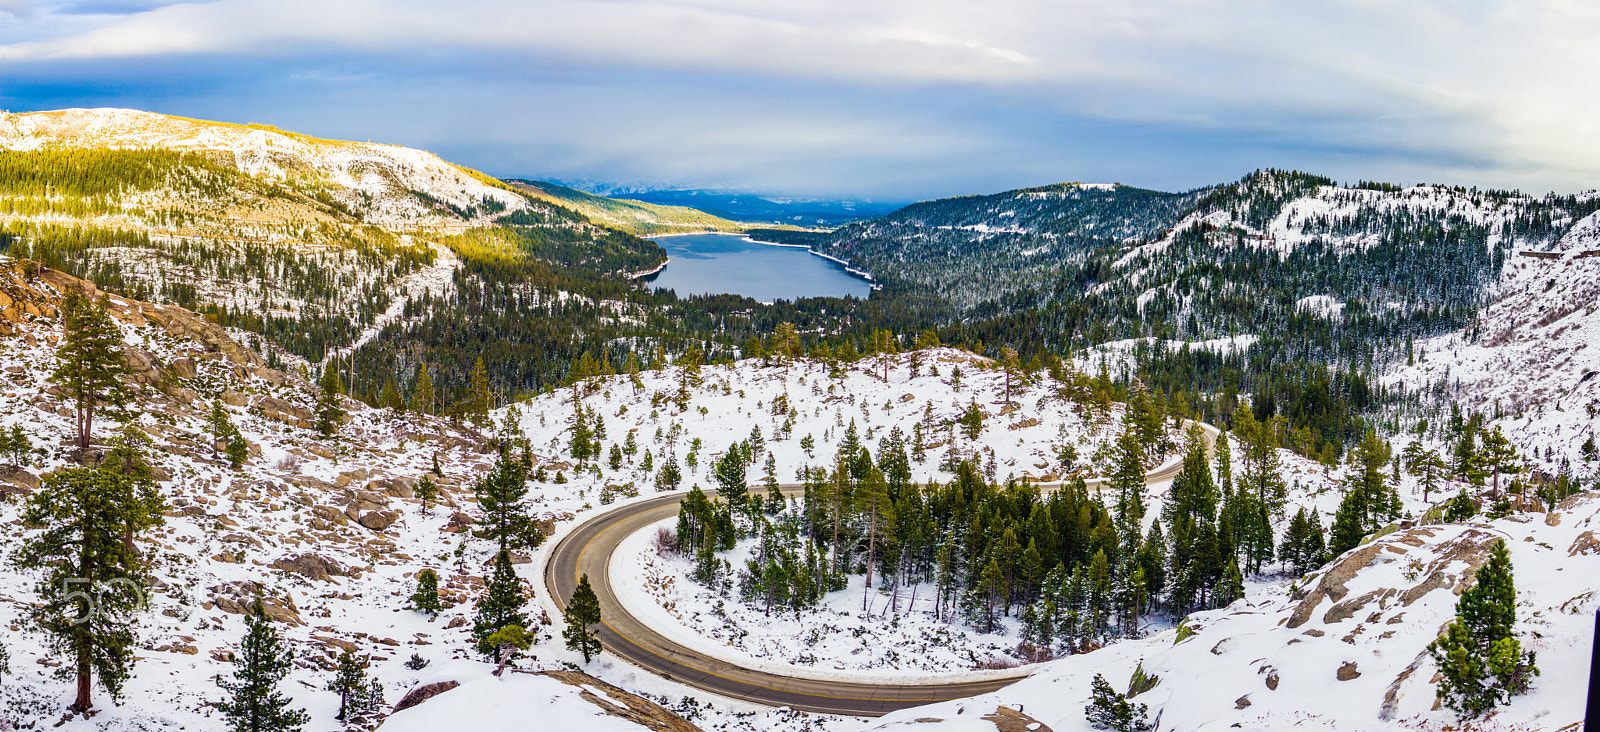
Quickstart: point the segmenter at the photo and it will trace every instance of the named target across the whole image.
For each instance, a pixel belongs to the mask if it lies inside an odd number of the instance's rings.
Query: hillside
[[[664,205],[640,201],[599,196],[549,182],[513,179],[506,181],[509,185],[534,197],[581,213],[594,222],[639,236],[708,231],[727,232],[743,232],[747,224],[713,215],[687,206]]]
[[[1600,354],[1589,350],[1600,338],[1600,213],[1589,215],[1545,252],[1522,252],[1509,260],[1498,287],[1502,297],[1487,306],[1479,317],[1458,331],[1417,342],[1406,363],[1397,363],[1384,375],[1385,382],[1412,394],[1437,414],[1446,414],[1454,406],[1482,413],[1529,453],[1548,474],[1595,474],[1595,426],[1600,407]]]
[[[1517,697],[1473,728],[1516,730],[1572,730],[1581,726],[1589,651],[1597,600],[1586,579],[1596,570],[1594,524],[1600,517],[1600,496],[1577,495],[1545,514],[1522,514],[1494,521],[1419,526],[1392,533],[1354,550],[1296,582],[1220,609],[1191,615],[1182,628],[1052,663],[1030,678],[990,695],[907,710],[862,727],[874,730],[980,730],[996,716],[1017,718],[1017,729],[1090,730],[1084,716],[1091,678],[1100,673],[1120,692],[1127,692],[1139,669],[1147,680],[1131,701],[1149,706],[1149,718],[1163,730],[1285,729],[1370,730],[1449,729],[1458,723],[1452,712],[1435,708],[1434,663],[1424,649],[1455,615],[1455,600],[1498,539],[1510,548],[1517,590],[1517,633],[1525,649],[1535,652],[1542,672],[1528,695]]]
[[[274,366],[314,365],[374,344],[387,326],[423,325],[420,337],[390,333],[386,345],[412,353],[444,345],[426,340],[431,318],[461,322],[460,311],[501,281],[513,280],[526,292],[584,291],[588,302],[625,297],[629,274],[660,266],[666,255],[654,243],[594,224],[577,212],[527,196],[492,178],[445,162],[424,151],[389,145],[322,140],[269,128],[192,120],[129,110],[75,109],[0,116],[0,250],[91,280],[122,296],[189,307],[226,326],[252,331],[251,341]],[[466,381],[477,354],[447,364],[431,358],[445,405]],[[372,402],[388,380],[414,378],[415,366],[383,373],[361,372],[355,393]],[[497,383],[512,391],[514,379],[505,363],[493,362]],[[544,349],[563,373],[567,354]],[[576,325],[594,317],[573,311],[566,320]],[[598,303],[591,312],[612,310]]]
[[[455,681],[461,686],[394,716],[393,729],[428,729],[438,718],[477,718],[493,726],[532,712],[600,725],[597,729],[694,731],[698,728],[658,704],[684,698],[685,689],[600,660],[583,668],[633,693],[569,670],[578,657],[552,642],[561,626],[545,627],[531,658],[507,679],[494,678],[465,641],[492,547],[464,533],[477,519],[470,487],[488,468],[487,436],[469,426],[367,407],[344,397],[349,416],[331,441],[312,430],[315,389],[300,377],[270,368],[231,333],[184,309],[111,297],[111,311],[122,333],[140,414],[132,421],[144,435],[166,510],[163,525],[139,537],[139,547],[151,557],[153,580],[139,624],[135,671],[118,706],[97,689],[94,717],[65,718],[72,685],[47,674],[61,664],[21,616],[37,598],[34,579],[8,563],[25,531],[8,531],[0,540],[0,623],[14,629],[2,640],[11,668],[0,685],[0,726],[56,724],[61,729],[211,729],[220,723],[211,704],[222,697],[211,678],[232,668],[229,657],[242,635],[244,605],[259,594],[298,661],[281,689],[311,714],[310,731],[371,728],[383,715],[347,725],[334,721],[338,697],[323,691],[338,653],[346,648],[368,656],[385,695],[384,712],[418,686]],[[34,447],[20,467],[0,466],[0,525],[16,528],[24,497],[38,489],[42,477],[72,463],[72,412],[47,379],[61,335],[56,311],[66,290],[97,296],[94,285],[48,269],[30,279],[16,260],[0,258],[0,368],[7,382],[0,404],[7,425],[18,425]],[[589,506],[598,484],[574,474],[572,483],[535,486],[531,503],[544,532],[553,532]],[[248,445],[249,457],[236,471],[213,448],[206,421],[218,402]],[[754,715],[674,704],[713,728],[742,729],[809,722],[766,713]],[[445,609],[436,619],[406,609],[418,569],[437,568]],[[537,575],[531,556],[516,557],[535,619],[552,612],[532,581]],[[420,477],[429,474],[442,490],[437,504],[425,508],[413,491]],[[502,696],[514,687],[533,706],[520,708]],[[102,425],[90,461],[116,428]],[[414,652],[430,663],[422,670],[403,665]]]

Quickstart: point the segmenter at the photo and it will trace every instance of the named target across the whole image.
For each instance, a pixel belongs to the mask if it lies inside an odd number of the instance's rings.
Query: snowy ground
[[[474,511],[469,485],[490,465],[481,434],[436,420],[397,416],[347,403],[354,417],[334,444],[318,439],[312,431],[264,416],[266,398],[303,409],[312,403],[308,386],[271,371],[240,365],[153,325],[125,326],[124,341],[149,357],[167,380],[168,392],[146,387],[140,399],[149,410],[138,423],[152,438],[161,489],[169,505],[165,525],[142,535],[156,580],[148,590],[149,610],[140,616],[138,661],[120,706],[95,689],[96,714],[60,725],[67,730],[146,730],[217,729],[221,723],[210,705],[222,697],[212,679],[233,669],[224,654],[234,650],[245,629],[239,606],[260,591],[281,619],[275,625],[298,657],[283,691],[313,716],[307,732],[345,728],[333,719],[337,698],[325,689],[336,653],[347,647],[367,655],[391,705],[415,685],[448,677],[462,681],[464,700],[489,684],[522,684],[523,677],[495,680],[469,645],[470,620],[490,553],[489,543],[446,530],[456,510]],[[47,318],[24,318],[15,335],[0,340],[0,420],[21,426],[37,448],[25,475],[35,478],[65,464],[71,412],[44,392],[59,331]],[[0,684],[0,720],[39,725],[60,721],[73,694],[70,682],[53,677],[61,662],[28,627],[24,611],[36,599],[35,578],[0,564],[0,619],[11,670]],[[679,707],[709,730],[820,729],[838,722],[715,699],[602,657],[583,668],[599,678]],[[253,450],[250,461],[237,473],[213,456],[203,422],[213,396],[224,399],[232,418]],[[529,497],[536,517],[562,525],[595,496],[594,483],[536,486]],[[405,608],[421,568],[439,570],[446,609],[434,620]],[[582,658],[561,648],[557,617],[520,667],[531,670],[568,668]],[[412,481],[431,468],[436,454],[442,467],[443,503],[427,515],[411,494]],[[549,606],[533,559],[518,565],[535,619]],[[23,500],[0,501],[0,525],[16,526]],[[24,534],[0,532],[0,556],[11,556]],[[431,662],[420,672],[404,667],[413,653]],[[525,715],[527,707],[505,706],[507,715]],[[193,376],[178,376],[183,363],[194,367]]]
[[[1104,412],[1061,398],[1057,385],[1046,377],[1032,385],[1014,383],[1010,406],[1002,403],[1004,375],[989,360],[955,349],[945,348],[890,357],[887,381],[875,356],[831,373],[827,364],[799,359],[789,366],[763,366],[753,361],[701,368],[700,385],[687,387],[690,395],[681,411],[673,399],[689,374],[679,366],[641,374],[637,388],[624,375],[597,379],[582,404],[603,418],[605,446],[623,443],[631,430],[640,449],[651,451],[656,472],[670,455],[682,465],[683,486],[710,486],[710,466],[730,445],[750,437],[753,428],[759,428],[779,482],[795,482],[801,467],[829,467],[849,425],[855,423],[861,443],[876,452],[880,441],[898,426],[909,443],[916,423],[924,424],[925,459],[912,464],[914,481],[949,480],[952,474],[938,466],[950,455],[976,456],[982,466],[994,459],[998,481],[1010,477],[1055,481],[1071,471],[1104,474],[1121,419],[1121,404]],[[540,396],[499,414],[497,421],[510,417],[541,454],[558,456],[550,464],[565,464],[564,477],[570,477],[571,463],[559,457],[568,452],[574,411],[571,388]],[[588,482],[634,486],[642,492],[653,491],[652,476],[642,470],[642,452],[617,469],[590,465],[602,471]],[[975,401],[986,416],[978,439],[966,440],[952,422]],[[1076,460],[1063,462],[1057,448],[1070,444],[1076,447]],[[763,461],[759,456],[749,478],[759,483]],[[914,357],[922,362],[915,378],[911,373]]]
[[[1596,438],[1595,428],[1600,422],[1600,351],[1590,348],[1600,340],[1600,258],[1589,253],[1600,249],[1600,214],[1594,214],[1575,225],[1554,249],[1559,258],[1514,257],[1502,277],[1503,298],[1487,307],[1473,328],[1416,343],[1414,364],[1394,366],[1382,379],[1387,386],[1403,386],[1446,415],[1452,402],[1485,414],[1535,465],[1548,472],[1594,476],[1600,465],[1585,461],[1579,449],[1586,439]]]
[[[1547,514],[1516,515],[1493,522],[1425,526],[1394,533],[1354,550],[1295,588],[1274,587],[1219,610],[1191,615],[1184,638],[1175,630],[1047,664],[1033,676],[993,694],[897,712],[864,727],[940,732],[994,729],[982,717],[1005,705],[1058,732],[1090,729],[1083,716],[1092,676],[1102,673],[1119,692],[1127,690],[1136,667],[1160,679],[1152,689],[1136,696],[1162,730],[1351,730],[1439,730],[1458,724],[1450,711],[1434,708],[1434,666],[1425,649],[1455,612],[1456,592],[1487,555],[1489,544],[1503,537],[1510,548],[1518,594],[1518,631],[1525,650],[1535,651],[1541,672],[1529,693],[1472,727],[1481,730],[1573,730],[1581,726],[1593,627],[1600,556],[1593,531],[1600,522],[1600,498],[1585,493]]]
[[[798,613],[774,611],[771,615],[732,596],[725,598],[690,579],[692,560],[677,554],[662,554],[653,544],[657,528],[671,529],[674,521],[665,521],[636,533],[621,545],[612,562],[613,585],[628,611],[679,644],[746,667],[815,678],[927,681],[932,675],[947,681],[996,675],[991,669],[1022,665],[1009,654],[1016,644],[1016,621],[1007,618],[1005,634],[979,634],[959,623],[934,619],[932,611],[933,586],[899,587],[898,613],[890,608],[890,597],[880,584],[867,594],[864,575],[851,575],[848,588],[829,593],[820,607]],[[740,568],[755,542],[748,540],[724,555]],[[864,595],[872,601],[870,613],[862,608]]]

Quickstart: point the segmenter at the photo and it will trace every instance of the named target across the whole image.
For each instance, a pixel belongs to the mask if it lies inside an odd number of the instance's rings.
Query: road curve
[[[609,580],[609,565],[613,552],[624,539],[651,524],[676,515],[683,491],[624,505],[591,517],[566,534],[549,552],[544,566],[545,584],[556,606],[563,610],[581,575],[587,574],[600,601],[604,622],[598,632],[605,650],[628,662],[661,677],[727,697],[769,706],[785,706],[808,712],[857,716],[880,716],[899,709],[982,694],[1002,688],[1032,672],[1027,666],[997,678],[939,683],[936,676],[924,683],[884,682],[880,683],[794,677],[743,667],[676,644],[627,612],[616,596]],[[1146,474],[1147,484],[1171,480],[1181,468],[1181,461],[1172,461]],[[1215,430],[1206,425],[1208,443],[1215,439]],[[799,490],[800,485],[787,485],[785,491]],[[1060,484],[1048,484],[1040,486],[1051,490]]]

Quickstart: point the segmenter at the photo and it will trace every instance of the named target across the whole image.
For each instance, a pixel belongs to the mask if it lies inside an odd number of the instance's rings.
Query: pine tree
[[[1489,472],[1493,480],[1493,494],[1497,499],[1500,495],[1499,477],[1503,474],[1515,474],[1517,470],[1516,463],[1517,453],[1498,427],[1483,435],[1482,444],[1479,455],[1482,466]]]
[[[242,467],[249,460],[249,445],[238,430],[234,428],[227,439],[227,446],[224,453],[228,459],[230,466],[236,470]]]
[[[332,438],[337,432],[346,414],[339,401],[339,396],[344,393],[344,385],[332,359],[324,367],[322,376],[319,382],[319,395],[315,411],[317,431],[325,438]]]
[[[20,423],[13,425],[8,434],[0,430],[0,436],[5,437],[5,443],[3,453],[10,458],[11,468],[16,469],[29,464],[28,456],[32,449],[32,442]]]
[[[77,681],[77,696],[71,708],[81,713],[91,708],[91,681],[95,675],[114,699],[118,698],[134,663],[136,613],[143,608],[146,567],[132,540],[137,532],[161,524],[164,503],[148,475],[148,466],[134,453],[138,446],[125,438],[119,441],[123,455],[109,455],[100,468],[69,466],[45,476],[40,489],[30,495],[22,513],[22,526],[40,530],[24,539],[12,562],[20,570],[45,570],[45,577],[38,586],[42,602],[29,610],[32,619],[45,632],[52,650],[69,655]]]
[[[1457,617],[1429,648],[1442,676],[1437,692],[1438,698],[1464,718],[1475,718],[1525,691],[1538,671],[1533,653],[1523,653],[1514,633],[1516,601],[1511,561],[1505,542],[1496,542],[1487,561],[1475,572],[1475,585],[1463,592],[1456,605]]]
[[[1364,518],[1367,512],[1364,493],[1359,490],[1347,490],[1334,519],[1328,542],[1328,553],[1337,556],[1359,545],[1367,533],[1364,528]]]
[[[405,402],[399,391],[398,387],[395,381],[391,378],[385,385],[382,395],[382,405],[397,414],[405,412]]]
[[[502,550],[496,554],[492,571],[484,596],[479,600],[473,630],[477,651],[490,656],[498,663],[502,657],[500,649],[488,640],[494,633],[509,625],[516,625],[526,628],[530,624],[522,609],[528,602],[510,559],[509,552]]]
[[[411,408],[420,414],[426,415],[433,414],[434,388],[429,369],[426,363],[419,363],[413,391]]]
[[[425,568],[417,573],[417,587],[410,599],[412,608],[421,612],[431,615],[436,615],[442,609],[438,589],[438,576],[436,571],[430,568]]]
[[[474,484],[474,494],[484,514],[483,524],[474,536],[496,540],[499,551],[504,552],[517,548],[534,547],[542,543],[543,535],[537,528],[522,501],[526,493],[526,466],[502,447],[490,472]]]
[[[414,489],[414,495],[422,504],[421,511],[424,516],[431,514],[432,505],[438,498],[439,490],[437,485],[429,474],[424,474],[418,481]]]
[[[484,643],[495,648],[498,656],[497,665],[494,675],[498,677],[503,675],[506,666],[513,661],[515,656],[525,651],[537,641],[536,633],[530,633],[519,625],[513,624],[505,626],[488,637]]]
[[[1476,506],[1464,487],[1448,504],[1444,513],[1444,520],[1448,522],[1458,522],[1467,520],[1473,517],[1477,512]]]
[[[748,496],[748,488],[746,480],[746,464],[738,445],[731,446],[716,463],[713,469],[713,477],[717,484],[717,495],[733,506],[743,506]]]
[[[487,422],[489,412],[492,407],[492,397],[486,368],[483,358],[479,357],[476,361],[470,379],[470,394],[466,410],[469,420],[475,425],[481,427]]]
[[[1085,707],[1086,719],[1093,728],[1112,730],[1116,732],[1147,732],[1153,728],[1147,721],[1148,708],[1146,704],[1132,705],[1126,700],[1125,696],[1115,691],[1102,675],[1097,673],[1091,682],[1092,694],[1091,703]]]
[[[253,602],[246,617],[248,630],[234,659],[234,682],[218,677],[215,683],[231,696],[216,705],[233,732],[298,732],[309,720],[309,715],[302,709],[288,709],[291,698],[284,697],[276,688],[293,667],[293,654],[270,625],[259,600]]]
[[[362,716],[380,708],[383,702],[381,685],[376,678],[368,678],[368,661],[347,648],[339,655],[334,677],[325,688],[338,694],[340,698],[339,711],[335,719],[342,721]]]
[[[58,363],[49,380],[63,389],[65,397],[75,404],[77,446],[81,449],[89,448],[95,415],[103,409],[113,416],[118,416],[132,397],[131,391],[123,379],[129,369],[121,351],[122,339],[120,330],[106,311],[108,300],[105,295],[93,302],[74,290],[64,295],[61,307],[63,339],[57,354]]]
[[[603,649],[597,634],[588,627],[602,622],[601,609],[598,599],[590,584],[587,574],[583,574],[564,611],[563,618],[567,626],[562,632],[568,649],[578,651],[583,655],[585,663],[589,662],[593,656],[599,654]]]
[[[1214,600],[1215,607],[1225,607],[1244,596],[1243,578],[1237,560],[1233,558],[1229,558],[1226,564],[1223,576],[1216,588]]]

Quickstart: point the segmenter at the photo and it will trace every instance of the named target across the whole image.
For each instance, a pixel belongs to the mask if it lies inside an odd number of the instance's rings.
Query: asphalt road
[[[610,585],[608,570],[612,554],[623,539],[653,523],[675,516],[684,493],[679,492],[625,505],[590,518],[562,538],[549,554],[545,566],[545,582],[557,606],[563,609],[581,575],[587,574],[600,601],[604,623],[598,632],[606,652],[662,677],[727,697],[769,706],[785,706],[809,712],[858,716],[879,716],[899,709],[986,693],[1003,687],[1032,673],[1026,666],[999,677],[975,681],[939,682],[935,676],[925,683],[848,681],[802,678],[745,668],[676,644],[625,611]],[[1146,483],[1170,481],[1181,468],[1181,460],[1147,473]],[[1215,431],[1207,428],[1208,442],[1214,441]],[[787,485],[785,491],[800,490],[800,485]],[[1040,487],[1054,490],[1059,484],[1047,484]]]

